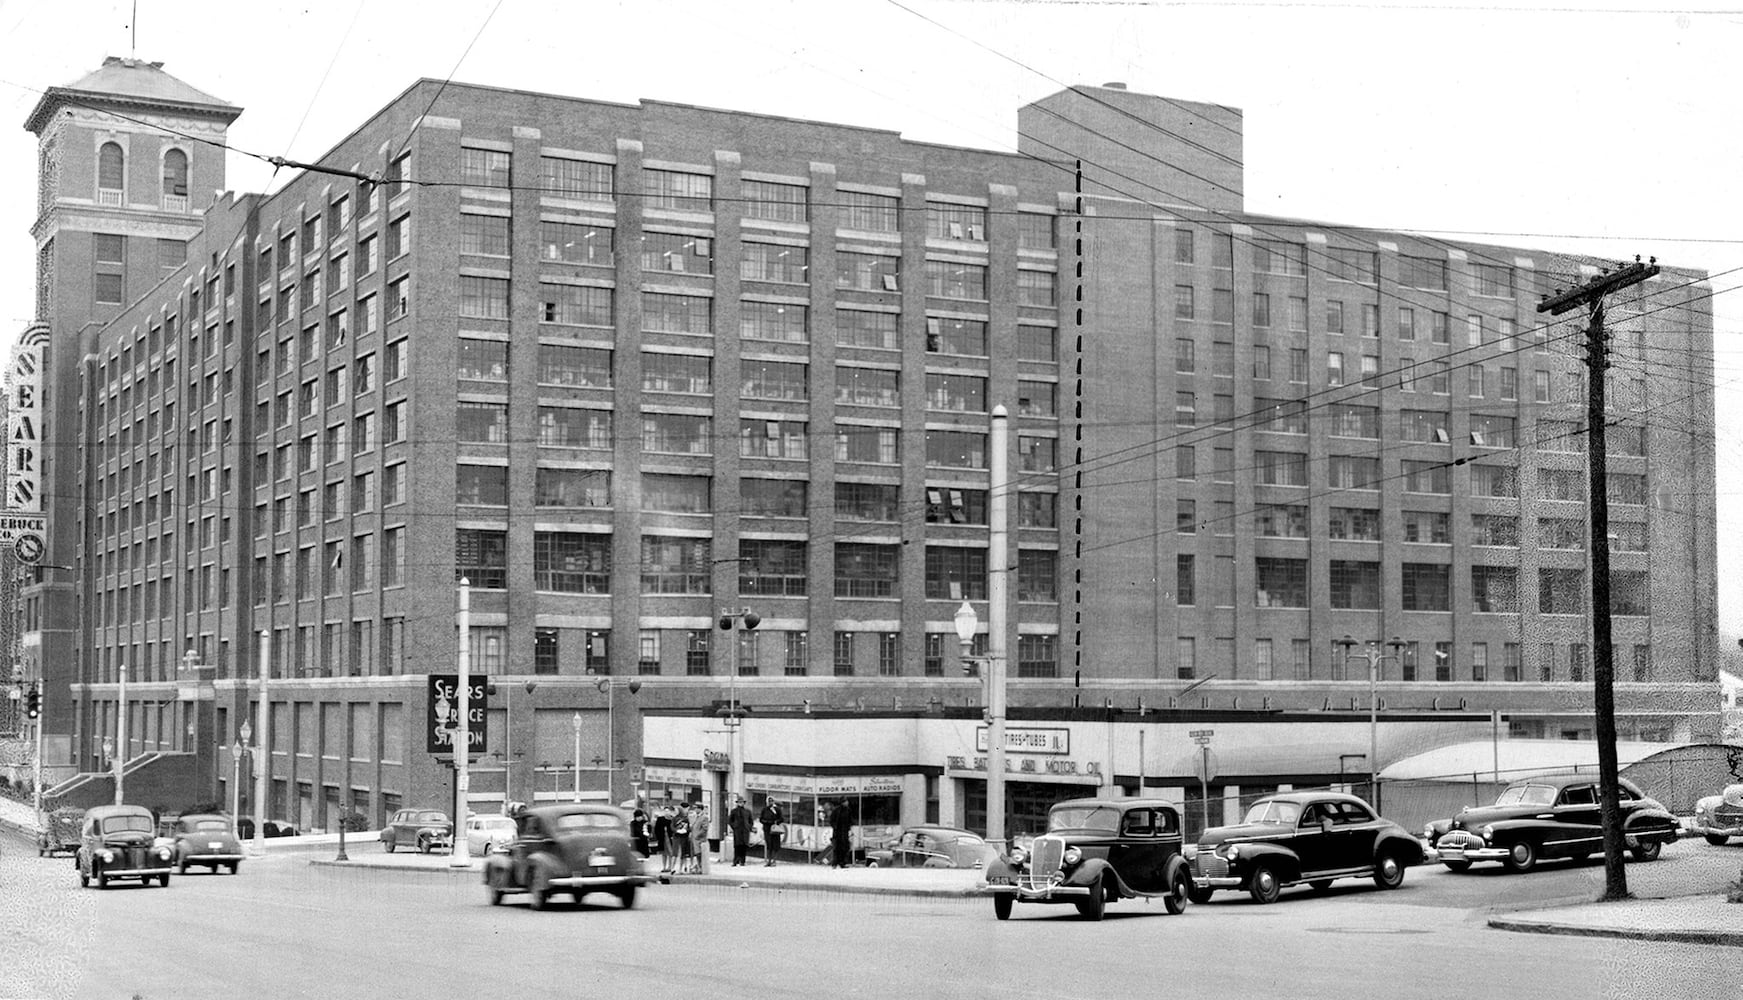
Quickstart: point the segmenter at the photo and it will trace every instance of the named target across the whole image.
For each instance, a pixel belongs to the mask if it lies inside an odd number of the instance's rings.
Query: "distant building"
[[[980,696],[963,672],[950,616],[963,600],[985,602],[989,570],[1011,571],[1012,704],[1347,712],[1367,708],[1367,660],[1346,660],[1337,639],[1402,640],[1375,685],[1389,712],[1500,711],[1518,736],[1578,736],[1590,730],[1583,381],[1572,324],[1543,325],[1534,304],[1589,263],[1560,256],[1244,213],[1240,112],[1104,87],[1066,90],[1021,109],[1016,155],[906,141],[892,132],[648,101],[637,106],[420,80],[273,195],[221,195],[225,128],[241,111],[137,60],[112,60],[76,85],[49,89],[25,126],[41,137],[38,311],[54,332],[51,565],[26,599],[68,764],[91,771],[114,724],[121,665],[129,667],[129,754],[191,751],[212,794],[227,794],[231,741],[268,662],[272,817],[320,827],[345,803],[379,819],[401,805],[441,800],[450,779],[427,750],[425,673],[454,670],[456,579],[472,584],[471,666],[498,681],[479,795],[528,800],[576,785],[625,797],[644,707],[705,712],[727,693],[784,704],[965,703]],[[1712,401],[1712,326],[1702,274],[1669,270],[1612,301],[1611,539],[1620,729],[1630,739],[1712,735],[1714,577]],[[1012,567],[987,566],[988,413],[1011,411]],[[718,614],[754,607],[762,627],[720,632]],[[605,677],[646,678],[634,701]]]

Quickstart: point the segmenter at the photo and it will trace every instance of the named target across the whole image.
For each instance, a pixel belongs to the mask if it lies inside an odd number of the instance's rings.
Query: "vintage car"
[[[500,851],[506,851],[516,838],[516,825],[512,817],[493,813],[489,814],[476,814],[468,816],[465,826],[465,834],[469,854],[480,855]]]
[[[516,837],[506,853],[493,853],[485,857],[483,879],[491,905],[500,905],[508,893],[527,893],[533,909],[545,909],[554,893],[567,891],[578,904],[585,893],[604,892],[616,895],[626,909],[634,905],[638,888],[652,881],[631,845],[628,812],[615,807],[594,803],[567,803],[528,808],[515,815]]]
[[[173,844],[177,874],[185,874],[190,865],[208,868],[215,874],[222,868],[235,875],[244,856],[240,844],[229,818],[219,814],[187,814],[175,819],[167,836]]]
[[[1569,858],[1578,861],[1603,850],[1597,775],[1589,772],[1548,774],[1514,781],[1499,794],[1494,806],[1465,808],[1456,817],[1428,824],[1423,837],[1432,845],[1441,863],[1452,872],[1464,872],[1477,861],[1499,861],[1511,872],[1531,871],[1542,858]],[[1679,837],[1678,820],[1626,779],[1620,779],[1619,800],[1625,843],[1636,860],[1649,861],[1657,858],[1663,846]]]
[[[155,878],[161,886],[168,886],[174,858],[174,850],[170,842],[155,836],[156,822],[151,811],[142,806],[122,804],[97,806],[88,810],[85,815],[76,860],[81,886],[88,886],[94,878],[99,888],[107,888],[113,879],[138,877],[146,885]]]
[[[905,829],[895,840],[881,847],[866,848],[863,853],[863,863],[869,867],[976,868],[983,866],[991,849],[983,837],[967,830],[938,826],[918,826]]]
[[[401,846],[414,847],[420,853],[428,853],[440,849],[452,849],[454,826],[445,813],[439,810],[423,808],[408,808],[397,811],[379,834],[387,853],[391,853]]]
[[[1692,834],[1704,836],[1709,843],[1715,845],[1725,845],[1732,836],[1743,836],[1743,784],[1731,784],[1719,795],[1704,797],[1698,800],[1695,806],[1692,828]]]
[[[1378,817],[1364,800],[1352,795],[1332,792],[1283,793],[1260,799],[1251,806],[1240,824],[1207,829],[1201,834],[1193,861],[1192,902],[1207,902],[1217,889],[1243,889],[1259,904],[1275,903],[1284,888],[1303,883],[1322,892],[1338,878],[1371,878],[1381,889],[1395,889],[1403,883],[1406,868],[1423,862],[1422,844],[1402,826]]]
[[[992,896],[996,919],[1008,920],[1016,903],[1073,903],[1084,918],[1100,921],[1107,901],[1138,897],[1161,898],[1169,914],[1183,913],[1193,881],[1182,854],[1183,837],[1178,808],[1164,800],[1084,798],[1057,803],[1050,809],[1046,832],[1034,837],[1027,848],[1016,847],[986,863],[986,892]]]
[[[76,853],[79,845],[85,810],[75,807],[61,807],[45,813],[37,838],[39,856],[53,856],[63,853]]]

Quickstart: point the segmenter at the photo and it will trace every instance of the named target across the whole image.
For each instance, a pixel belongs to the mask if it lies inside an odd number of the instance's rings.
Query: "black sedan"
[[[1604,849],[1597,778],[1590,772],[1550,774],[1515,781],[1501,792],[1493,806],[1466,808],[1453,818],[1429,824],[1423,837],[1432,844],[1441,863],[1452,872],[1465,872],[1475,862],[1496,861],[1515,873],[1532,870],[1541,858],[1583,859]],[[1679,823],[1670,813],[1626,779],[1620,779],[1619,803],[1625,843],[1637,861],[1656,860],[1663,846],[1679,838]]]
[[[1193,881],[1182,856],[1183,835],[1177,806],[1167,801],[1146,799],[1075,799],[1055,804],[1049,811],[1047,832],[1034,838],[1027,848],[1018,847],[986,864],[987,893],[992,895],[996,919],[1008,920],[1016,903],[1071,903],[1089,920],[1102,920],[1106,902],[1139,897],[1160,898],[1169,914],[1183,913]]]
[[[1275,903],[1284,888],[1304,884],[1321,892],[1339,878],[1370,878],[1383,890],[1401,886],[1406,868],[1424,860],[1421,844],[1404,827],[1378,817],[1366,802],[1356,796],[1331,792],[1302,792],[1270,796],[1254,803],[1240,824],[1208,829],[1201,835],[1193,863],[1193,902],[1206,902],[1217,889],[1244,889],[1257,903]]]
[[[515,816],[517,835],[506,853],[492,853],[485,858],[483,878],[490,904],[499,905],[507,894],[527,893],[532,909],[545,909],[554,893],[568,893],[578,904],[585,893],[600,892],[614,894],[626,909],[634,906],[638,888],[652,881],[631,844],[628,813],[611,806],[589,803],[567,803],[525,809]]]

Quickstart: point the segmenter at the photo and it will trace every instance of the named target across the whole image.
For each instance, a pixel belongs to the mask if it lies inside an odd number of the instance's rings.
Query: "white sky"
[[[1016,108],[1069,84],[1127,81],[1131,89],[1244,109],[1247,210],[1389,229],[1471,233],[1470,239],[1629,258],[1636,254],[1715,273],[1721,648],[1743,633],[1743,580],[1725,560],[1743,530],[1739,438],[1743,425],[1743,269],[1743,236],[1743,202],[1734,191],[1743,166],[1742,0],[1736,9],[1634,0],[1580,0],[1411,3],[1141,3],[1028,0],[796,0],[792,2],[549,2],[391,3],[380,0],[307,0],[298,4],[139,0],[136,48],[127,0],[0,0],[0,180],[13,195],[0,203],[0,335],[8,340],[31,319],[36,142],[21,126],[45,86],[73,83],[108,56],[133,54],[246,111],[229,132],[233,148],[312,161],[420,76],[611,100],[657,99],[898,130],[911,139],[1014,150]],[[233,151],[227,169],[233,190],[272,190],[272,167]]]

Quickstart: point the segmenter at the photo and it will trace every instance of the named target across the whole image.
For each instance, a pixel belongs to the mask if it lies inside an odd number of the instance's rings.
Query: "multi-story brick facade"
[[[82,696],[72,762],[88,766],[112,721],[120,665],[136,687],[133,750],[184,746],[186,667],[209,664],[218,696],[194,746],[220,761],[267,637],[275,813],[317,823],[343,796],[377,814],[445,783],[422,749],[422,673],[452,670],[456,578],[470,581],[472,669],[510,679],[490,748],[528,767],[601,755],[603,711],[595,675],[644,675],[650,704],[707,706],[735,674],[767,701],[956,700],[966,692],[950,617],[962,600],[985,601],[989,410],[1010,409],[1013,703],[1058,705],[1083,697],[1162,700],[1209,676],[1194,696],[1305,708],[1365,691],[1365,669],[1346,669],[1334,639],[1399,637],[1413,645],[1384,671],[1388,699],[1417,708],[1437,697],[1547,721],[1588,711],[1571,659],[1583,641],[1583,554],[1576,548],[1581,456],[1552,446],[1580,426],[1566,326],[1543,326],[1531,310],[1548,274],[1565,281],[1578,264],[1541,254],[1240,214],[1240,113],[1104,88],[1065,92],[1023,109],[1019,155],[907,142],[894,133],[654,102],[628,105],[420,81],[272,196],[223,196],[186,232],[185,259],[98,316],[60,239],[49,316],[98,320],[82,341],[83,368],[57,375],[56,417],[77,428],[76,518],[58,504],[52,560],[82,567],[57,579],[84,601],[68,689]],[[1643,730],[1688,733],[1712,666],[1712,400],[1687,388],[1711,367],[1711,323],[1692,275],[1667,275],[1617,306],[1619,422],[1612,432],[1620,677],[1670,683],[1671,703],[1623,699]],[[59,165],[57,204],[103,192],[69,162]],[[718,631],[717,615],[749,607],[763,619],[758,631]],[[48,141],[54,91],[31,123]],[[640,729],[611,719],[623,747]],[[1131,180],[1154,157],[1173,166]]]

